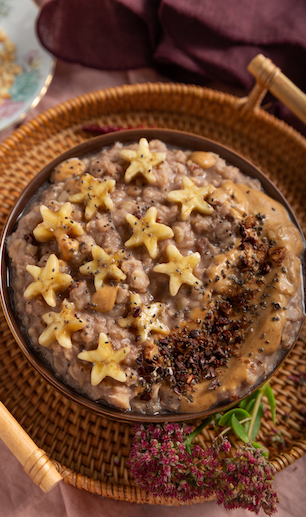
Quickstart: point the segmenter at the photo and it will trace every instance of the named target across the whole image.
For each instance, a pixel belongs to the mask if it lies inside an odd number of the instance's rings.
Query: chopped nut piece
[[[131,309],[131,313],[128,317],[119,319],[118,324],[122,327],[126,328],[131,327],[136,327],[139,332],[140,339],[139,342],[143,343],[147,338],[151,332],[157,332],[163,334],[168,334],[169,330],[167,326],[162,323],[158,318],[162,313],[164,308],[164,304],[159,302],[150,304],[149,306],[142,306],[141,299],[138,294],[130,294]]]
[[[199,263],[202,258],[198,252],[185,256],[181,255],[178,249],[173,245],[169,245],[166,250],[169,261],[168,263],[160,264],[154,266],[153,271],[166,274],[170,276],[169,286],[170,294],[174,297],[180,289],[181,285],[185,283],[192,286],[200,286],[204,283],[192,274],[194,269]]]
[[[159,351],[159,347],[155,344],[153,343],[149,343],[145,348],[143,354],[144,359],[147,360],[152,361],[156,358],[158,358],[160,354]]]
[[[94,279],[95,289],[99,290],[103,283],[106,277],[111,277],[118,281],[124,280],[126,276],[120,268],[121,263],[124,258],[125,250],[123,249],[118,251],[113,254],[107,254],[104,249],[96,245],[92,246],[92,255],[94,260],[90,262],[83,264],[79,269],[82,274],[87,275],[93,275]]]
[[[114,351],[105,333],[101,332],[99,335],[99,341],[97,350],[88,351],[84,351],[78,354],[79,359],[93,363],[93,367],[91,373],[91,384],[95,386],[101,383],[104,378],[108,376],[120,382],[125,382],[127,379],[126,375],[123,370],[118,364],[123,361],[130,351],[130,348],[128,347]]]
[[[96,291],[92,297],[92,301],[94,305],[94,309],[102,313],[106,313],[112,310],[116,301],[118,286],[104,285]]]
[[[86,321],[79,318],[75,315],[75,305],[66,299],[62,303],[62,307],[60,313],[51,312],[45,313],[42,317],[43,321],[47,324],[47,328],[43,331],[38,340],[40,345],[47,347],[57,341],[63,348],[72,349],[71,335],[78,330],[83,329],[86,325]]]
[[[269,250],[269,257],[276,265],[280,266],[284,260],[286,255],[286,248],[282,247],[274,247]]]
[[[155,207],[150,207],[142,218],[139,219],[131,214],[126,214],[126,219],[133,231],[133,234],[125,244],[128,247],[136,247],[145,244],[151,258],[156,258],[158,253],[158,245],[157,247],[158,240],[162,240],[170,238],[174,236],[172,229],[165,225],[156,222],[157,210]]]
[[[211,154],[210,152],[196,151],[190,155],[190,160],[197,164],[198,165],[203,169],[207,169],[213,166],[216,162],[216,157]]]
[[[45,267],[40,268],[40,267],[33,265],[27,265],[26,270],[33,276],[34,280],[27,288],[24,293],[24,298],[31,299],[41,294],[49,306],[56,307],[56,292],[65,289],[73,282],[73,278],[68,274],[58,272],[60,269],[60,263],[56,255],[52,254],[48,259]]]
[[[213,207],[206,202],[204,199],[214,191],[214,187],[212,185],[208,185],[203,187],[198,187],[186,176],[182,177],[182,182],[183,190],[174,190],[170,192],[167,197],[168,201],[173,202],[177,202],[182,204],[181,210],[181,214],[182,220],[186,221],[190,215],[193,210],[196,210],[203,214],[207,215],[211,215],[213,212]]]
[[[51,182],[64,181],[69,178],[75,176],[79,176],[86,171],[86,166],[84,162],[78,158],[74,157],[68,159],[56,166],[53,170],[51,174]]]
[[[92,219],[99,207],[104,207],[107,211],[112,211],[114,207],[113,202],[108,193],[114,189],[116,183],[115,180],[107,179],[109,180],[96,178],[86,172],[77,180],[76,187],[80,191],[69,197],[69,201],[75,203],[85,203],[85,216],[86,220]]]
[[[126,169],[125,178],[126,182],[130,182],[138,173],[142,174],[147,181],[151,184],[156,183],[156,178],[153,173],[152,169],[166,159],[166,154],[162,152],[153,153],[150,151],[148,142],[146,138],[141,138],[139,142],[139,146],[137,151],[125,149],[120,152],[120,156],[124,159],[130,162],[130,166]]]
[[[58,211],[53,211],[44,205],[40,205],[40,211],[43,218],[43,222],[37,225],[33,232],[35,239],[40,242],[47,242],[55,238],[57,241],[60,249],[65,260],[68,260],[74,252],[78,250],[79,244],[77,240],[69,238],[72,236],[79,236],[85,234],[82,226],[71,218],[72,208],[73,210],[71,203],[67,202],[62,205]]]

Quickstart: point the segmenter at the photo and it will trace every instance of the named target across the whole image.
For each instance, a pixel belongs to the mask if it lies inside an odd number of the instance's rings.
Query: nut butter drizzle
[[[228,203],[228,189],[232,199],[240,200],[234,204],[231,200],[229,217],[235,217],[237,224],[237,237],[234,247],[215,257],[207,269],[203,279],[206,288],[201,306],[191,312],[189,320],[182,322],[166,336],[156,339],[148,345],[137,361],[140,380],[143,387],[142,400],[150,400],[153,386],[159,383],[167,389],[173,390],[181,400],[180,411],[189,412],[204,410],[217,402],[220,397],[235,401],[240,395],[240,386],[252,387],[257,378],[268,374],[269,358],[279,350],[286,318],[286,304],[300,286],[300,262],[298,258],[302,251],[302,243],[298,230],[289,220],[287,213],[281,205],[261,192],[250,189],[246,185],[227,183],[215,190],[209,201],[216,211],[224,203]]]

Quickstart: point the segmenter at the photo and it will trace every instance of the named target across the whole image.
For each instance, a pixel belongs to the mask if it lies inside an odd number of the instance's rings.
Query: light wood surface
[[[43,450],[39,448],[27,434],[2,403],[0,401],[0,437],[22,465],[25,471],[31,478],[35,484],[41,488],[44,492],[48,492],[63,479],[52,462]]]
[[[287,106],[300,120],[306,124],[306,96],[295,84],[290,81],[272,61],[261,54],[258,54],[249,64],[248,69],[252,75],[256,78],[257,84],[260,87],[270,91],[273,95]]]

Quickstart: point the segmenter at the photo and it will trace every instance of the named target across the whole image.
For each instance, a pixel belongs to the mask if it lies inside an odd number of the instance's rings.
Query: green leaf
[[[254,398],[255,399],[251,399],[248,403],[246,407],[246,409],[251,415],[254,406],[255,404],[256,399]]]
[[[238,438],[240,438],[243,442],[248,443],[250,440],[248,435],[245,430],[243,426],[237,419],[235,415],[236,414],[232,414],[231,419],[231,424],[234,431]]]
[[[266,389],[265,394],[267,396],[271,411],[272,420],[275,425],[276,404],[276,402],[272,388],[271,388],[269,384]]]
[[[263,414],[263,405],[262,402],[259,406],[254,422],[253,428],[252,431],[251,438],[253,441],[256,437],[259,431],[261,425],[261,421]]]
[[[191,454],[191,448],[189,444],[186,444],[186,449],[189,454]]]
[[[221,414],[223,413],[217,413],[213,415],[214,422],[217,427],[219,424],[219,422],[223,415]]]
[[[265,448],[263,446],[256,442],[252,441],[252,444],[255,449],[262,449],[263,454],[267,459],[269,456],[269,455]]]
[[[218,423],[219,426],[224,426],[231,425],[231,421],[232,415],[235,415],[237,420],[242,420],[246,418],[250,418],[250,414],[245,410],[241,408],[235,408],[226,412],[220,419]]]
[[[246,397],[246,398],[242,400],[239,404],[239,407],[243,409],[245,409],[248,402],[248,397]]]

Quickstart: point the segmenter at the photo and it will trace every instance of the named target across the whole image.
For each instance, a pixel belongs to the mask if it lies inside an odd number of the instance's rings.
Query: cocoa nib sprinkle
[[[216,305],[214,309],[208,312],[201,328],[190,330],[187,326],[178,332],[159,340],[159,349],[162,365],[161,377],[167,380],[176,393],[185,395],[192,390],[192,386],[202,381],[211,380],[209,389],[214,390],[220,385],[218,378],[218,368],[226,365],[230,357],[239,354],[240,344],[243,340],[245,330],[247,326],[245,318],[237,319],[231,319],[225,316],[222,312],[221,306]],[[232,303],[227,303],[232,307]]]
[[[36,241],[35,240],[33,234],[32,234],[28,233],[30,234],[25,234],[24,237],[24,239],[27,243],[32,244]]]
[[[243,313],[240,319],[236,317],[232,319],[224,314],[224,310],[230,313],[236,314],[237,307],[242,303],[242,299],[233,296],[233,300],[215,304],[214,308],[208,311],[201,327],[191,330],[187,324],[179,330],[157,340],[155,345],[158,352],[151,359],[141,355],[136,360],[140,382],[143,389],[140,399],[149,401],[151,397],[151,387],[158,382],[166,382],[177,395],[183,395],[188,397],[192,394],[194,385],[202,381],[210,381],[208,390],[216,390],[220,384],[218,377],[218,368],[226,365],[230,357],[239,355],[240,348],[249,324]],[[248,304],[246,297],[242,297],[244,307]]]
[[[197,321],[187,321],[180,327],[172,330],[170,334],[155,341],[157,352],[150,358],[145,354],[136,360],[140,382],[143,389],[140,399],[148,401],[152,398],[152,386],[157,383],[166,383],[179,396],[185,396],[190,399],[197,384],[204,381],[209,381],[208,390],[216,390],[221,385],[218,377],[222,371],[220,367],[226,367],[230,358],[240,356],[242,346],[248,332],[254,322],[254,318],[260,314],[257,302],[254,298],[258,292],[258,285],[263,286],[259,289],[265,289],[265,282],[264,277],[269,274],[274,267],[280,266],[284,258],[284,248],[277,247],[276,241],[269,241],[262,235],[265,222],[265,215],[260,213],[255,216],[246,216],[238,227],[241,238],[239,246],[241,253],[233,275],[231,285],[227,293],[223,292],[222,297],[214,293],[208,308],[203,306],[203,315],[200,324],[195,328]],[[272,302],[274,312],[282,309],[279,303]],[[260,309],[264,310],[267,306],[267,302],[261,302]]]

